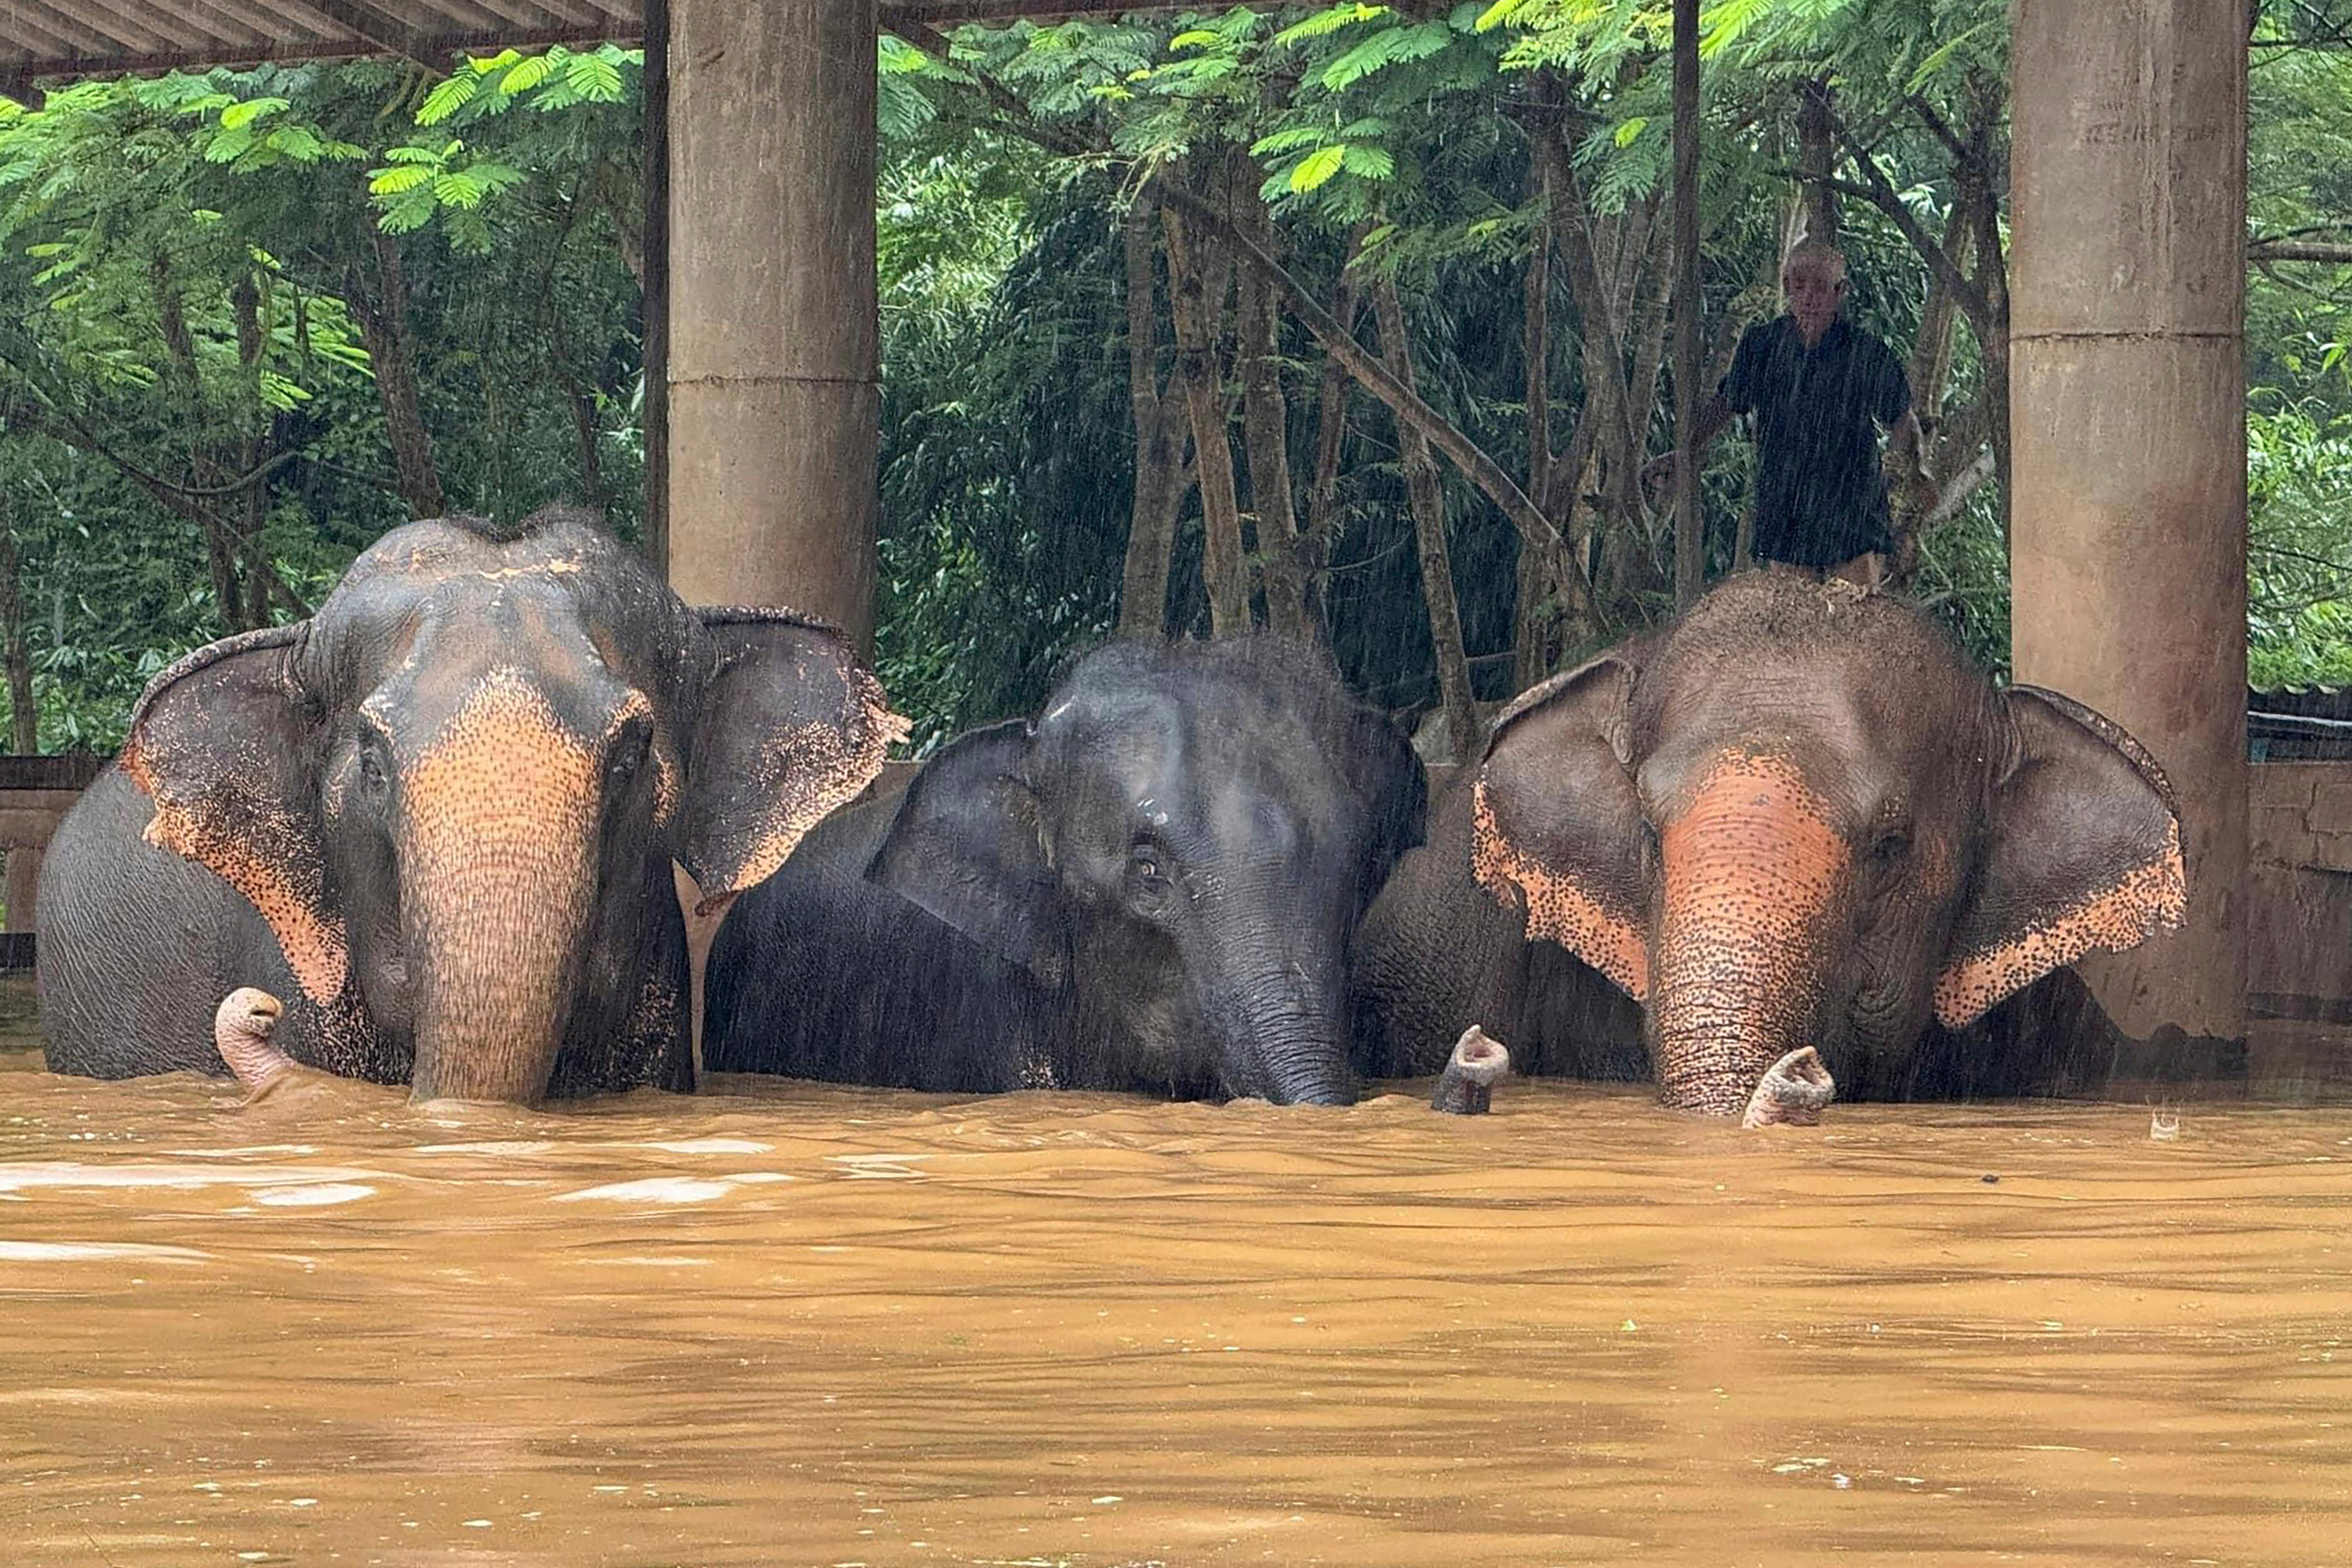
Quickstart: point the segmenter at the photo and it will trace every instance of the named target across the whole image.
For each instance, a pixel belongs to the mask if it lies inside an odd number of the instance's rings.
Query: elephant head
[[[509,533],[462,517],[404,526],[368,549],[309,621],[236,637],[193,653],[153,680],[135,711],[119,765],[154,802],[146,838],[205,865],[253,902],[269,924],[315,1021],[319,1066],[357,1076],[409,1080],[415,1097],[514,1100],[651,1082],[688,1087],[683,931],[669,866],[674,857],[718,902],[770,874],[816,819],[869,783],[898,723],[838,632],[782,611],[691,610],[583,513],[549,508]]]
[[[1344,976],[1349,936],[1397,855],[1420,838],[1425,799],[1422,772],[1400,733],[1351,699],[1320,654],[1271,638],[1155,647],[1118,644],[1089,656],[1055,689],[1040,718],[973,732],[944,750],[912,784],[867,873],[1040,979],[1057,1002],[1055,1080],[1066,1085],[1262,1097],[1279,1102],[1345,1103],[1352,1100]]]
[[[1645,1028],[1665,1104],[1738,1116],[1772,1064],[1811,1046],[1847,1088],[1885,1093],[1931,1018],[1956,1029],[2031,981],[2095,949],[2121,950],[2179,921],[2186,898],[2179,826],[2163,773],[2143,749],[2101,715],[2056,693],[2020,686],[1997,692],[1930,620],[1907,603],[1781,572],[1756,572],[1727,582],[1675,626],[1530,689],[1501,717],[1489,741],[1475,796],[1474,868],[1490,892],[1525,904],[1528,936],[1559,942],[1645,1004]]]

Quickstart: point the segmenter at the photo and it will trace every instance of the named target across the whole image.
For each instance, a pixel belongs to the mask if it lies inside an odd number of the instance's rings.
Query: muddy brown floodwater
[[[1635,1091],[1511,1080],[1486,1118],[1446,1118],[1400,1094],[1338,1112],[1039,1094],[960,1100],[790,1085],[689,1099],[645,1094],[559,1113],[422,1110],[366,1086],[310,1087],[240,1110],[230,1088],[184,1077],[109,1085],[49,1077],[21,1051],[0,1062],[0,1561],[26,1564],[1013,1564],[2052,1563],[2320,1564],[2352,1554],[2352,1111],[2194,1106],[2158,1142],[2146,1106],[1835,1107],[1822,1128],[1748,1133],[1672,1119]]]

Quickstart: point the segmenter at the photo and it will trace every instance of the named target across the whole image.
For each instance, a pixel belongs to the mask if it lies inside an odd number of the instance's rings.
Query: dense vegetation
[[[1321,634],[1372,696],[1397,709],[1491,700],[1671,607],[1672,524],[1635,475],[1670,440],[1665,7],[1653,0],[1490,0],[1486,4],[1234,8],[1139,24],[1023,25],[881,41],[880,279],[884,335],[882,674],[923,739],[1034,701],[1059,658],[1117,629],[1230,630],[1250,621]],[[467,60],[445,76],[373,62],[161,77],[58,89],[37,111],[0,101],[0,658],[16,749],[110,746],[144,675],[206,637],[303,613],[364,542],[407,517],[461,508],[512,518],[551,498],[584,499],[635,537],[641,474],[639,55],[613,47]],[[1996,0],[1720,0],[1705,10],[1704,330],[1715,369],[1743,326],[1777,310],[1776,259],[1794,231],[1834,234],[1852,259],[1852,312],[1906,353],[1936,440],[1918,593],[1990,664],[2005,662],[2006,7]],[[2254,28],[2249,303],[2253,674],[2264,682],[2352,679],[2352,124],[2351,5],[2269,5]],[[1715,568],[1737,556],[1746,447],[1723,442],[1705,482]],[[1417,394],[1403,422],[1367,386],[1383,374]]]

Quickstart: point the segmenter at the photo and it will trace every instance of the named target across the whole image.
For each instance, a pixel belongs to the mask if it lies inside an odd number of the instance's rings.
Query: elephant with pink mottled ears
[[[121,754],[62,822],[43,869],[37,972],[49,1067],[106,1079],[171,1070],[227,1071],[212,1027],[223,994],[254,985],[285,999],[270,1043],[295,1062],[349,1077],[410,1085],[414,1098],[511,1101],[693,1082],[688,942],[671,864],[684,866],[712,907],[768,877],[816,820],[865,788],[902,727],[838,630],[782,610],[691,609],[585,512],[551,507],[509,530],[466,517],[410,523],[367,549],[310,619],[213,643],[156,677],[136,708]]]
[[[1498,717],[1479,766],[1465,770],[1438,807],[1429,842],[1402,863],[1366,920],[1354,966],[1368,1073],[1432,1073],[1464,1025],[1483,1022],[1530,1071],[1648,1067],[1666,1106],[1757,1121],[1807,1119],[1833,1080],[1841,1097],[1898,1098],[1922,1089],[2003,1092],[2024,1087],[2023,1057],[2045,1067],[2074,1048],[1971,1026],[2003,999],[2094,950],[2123,950],[2180,921],[2187,893],[2179,819],[2158,762],[2117,726],[2075,700],[2029,686],[1997,689],[1932,619],[1907,601],[1780,570],[1731,578],[1675,623],[1529,689]],[[2067,1027],[2112,1028],[2079,999]]]

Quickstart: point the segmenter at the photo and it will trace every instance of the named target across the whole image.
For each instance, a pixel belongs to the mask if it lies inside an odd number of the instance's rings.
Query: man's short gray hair
[[[1795,272],[1818,267],[1826,269],[1833,279],[1842,279],[1845,275],[1845,259],[1841,250],[1825,241],[1809,239],[1801,241],[1790,249],[1784,258],[1781,270],[1784,277]]]

